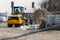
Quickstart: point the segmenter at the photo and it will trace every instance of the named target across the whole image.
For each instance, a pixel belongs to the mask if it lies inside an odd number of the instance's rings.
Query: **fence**
[[[54,25],[56,25],[60,24],[60,15],[46,15],[46,27]]]

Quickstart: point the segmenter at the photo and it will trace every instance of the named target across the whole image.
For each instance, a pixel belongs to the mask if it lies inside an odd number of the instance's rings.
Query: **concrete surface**
[[[12,39],[12,40],[60,40],[60,30],[49,30],[49,31],[39,32],[40,33],[32,34],[32,35],[24,36],[24,37],[16,38],[16,39]],[[6,23],[2,23],[0,24],[0,27],[2,27],[2,28],[0,28],[0,40],[1,38],[7,38],[8,37],[9,38],[9,37],[14,37],[14,36],[17,36],[28,32],[31,32],[32,30],[26,30],[26,31],[22,31],[17,28],[7,28],[7,26]],[[5,25],[5,28],[4,25]],[[2,26],[3,26],[3,27]],[[4,28],[3,28],[4,27]]]

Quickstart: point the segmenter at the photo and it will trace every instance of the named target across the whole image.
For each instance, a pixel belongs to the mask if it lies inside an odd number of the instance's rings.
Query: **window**
[[[19,13],[21,11],[17,8],[15,8],[15,13]]]
[[[26,8],[25,9],[26,11]]]
[[[32,2],[32,8],[34,8],[34,2]]]

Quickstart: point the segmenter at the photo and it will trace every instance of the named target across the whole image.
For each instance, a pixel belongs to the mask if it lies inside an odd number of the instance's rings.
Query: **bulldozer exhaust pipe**
[[[14,2],[11,2],[11,4],[12,14],[13,14]]]

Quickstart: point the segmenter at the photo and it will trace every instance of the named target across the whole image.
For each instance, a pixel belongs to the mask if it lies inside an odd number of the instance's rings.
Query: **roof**
[[[23,8],[25,7],[19,6],[13,6],[17,8],[19,7]]]

